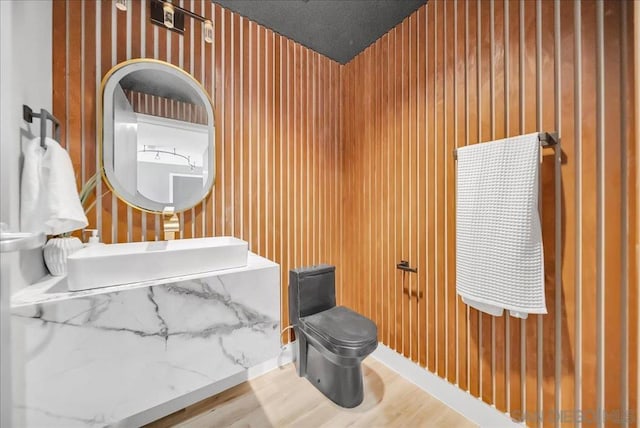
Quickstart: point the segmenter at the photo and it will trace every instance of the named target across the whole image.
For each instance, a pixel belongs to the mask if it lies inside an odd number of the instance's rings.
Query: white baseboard
[[[370,355],[406,379],[446,405],[481,427],[501,428],[516,427],[522,428],[522,424],[513,421],[508,416],[465,391],[434,374],[381,343],[379,343],[377,349]]]
[[[134,415],[119,422],[115,427],[139,427],[171,414],[235,386],[264,374],[293,361],[292,343],[284,346],[278,356],[209,385],[175,399]]]

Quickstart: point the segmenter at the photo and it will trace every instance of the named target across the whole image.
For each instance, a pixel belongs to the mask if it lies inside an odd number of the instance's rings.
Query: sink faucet
[[[174,207],[168,206],[163,209],[163,220],[164,240],[170,240],[175,239],[175,235],[180,229],[180,224],[179,219],[175,211]]]

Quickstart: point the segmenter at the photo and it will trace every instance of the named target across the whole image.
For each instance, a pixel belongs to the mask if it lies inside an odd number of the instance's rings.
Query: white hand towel
[[[540,154],[539,134],[536,133],[492,142],[464,147],[457,150],[456,264],[457,290],[467,304],[492,315],[500,316],[505,308],[514,316],[525,318],[528,313],[547,313],[545,301],[543,251],[540,219],[538,211],[538,197]]]
[[[59,145],[54,139],[46,138],[45,142],[47,149],[43,149],[40,144],[40,137],[27,142],[24,148],[24,161],[21,185],[21,231],[26,232],[44,232],[50,235],[56,235],[84,228],[89,224],[80,201],[76,185],[72,163],[66,150]]]

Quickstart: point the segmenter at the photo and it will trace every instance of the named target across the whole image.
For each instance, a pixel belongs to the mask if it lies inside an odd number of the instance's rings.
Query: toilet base
[[[307,344],[306,372],[302,374],[319,390],[327,397],[334,402],[339,405],[346,408],[352,408],[357,406],[363,402],[363,379],[361,365],[361,360],[354,365],[344,366],[335,364],[321,354],[315,347]]]

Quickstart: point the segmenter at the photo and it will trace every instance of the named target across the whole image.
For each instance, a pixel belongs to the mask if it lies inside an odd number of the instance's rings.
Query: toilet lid
[[[343,306],[336,306],[332,308],[309,316],[304,317],[299,320],[304,330],[309,334],[315,335],[325,340],[334,345],[352,347],[358,347],[366,345],[373,342],[377,342],[377,327],[371,320]]]

